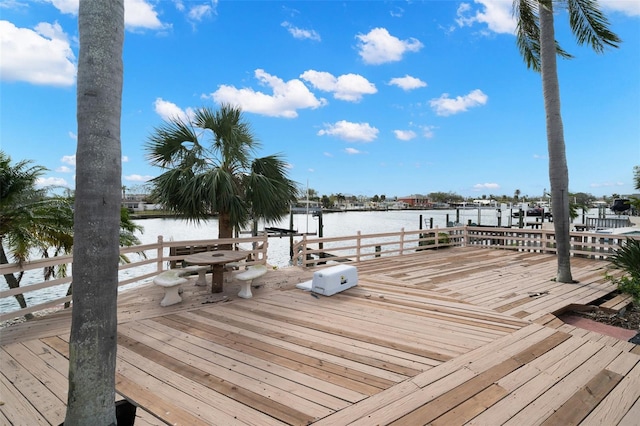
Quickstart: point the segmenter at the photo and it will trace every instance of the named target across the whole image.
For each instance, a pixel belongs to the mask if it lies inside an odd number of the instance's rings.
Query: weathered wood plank
[[[449,426],[455,424],[462,424],[470,420],[503,398],[507,395],[507,391],[503,388],[496,384],[491,384],[486,388],[434,420],[430,424],[433,426]]]
[[[31,399],[24,398],[19,390],[2,374],[0,374],[0,397],[2,401],[0,405],[0,411],[8,421],[7,425],[21,426],[44,425],[57,425],[62,422],[58,420],[60,415],[52,416],[48,412],[40,413],[33,404]]]
[[[250,366],[258,370],[258,374],[266,380],[273,376],[292,383],[288,386],[282,385],[280,387],[324,406],[336,410],[348,406],[350,402],[358,401],[364,398],[362,394],[343,388],[323,380],[289,369],[273,363],[268,359],[258,358],[244,352],[240,352],[208,340],[192,335],[187,335],[186,339],[206,353],[208,358],[222,365],[226,365],[230,368],[236,368],[234,362]],[[144,324],[136,324],[135,329],[139,329],[144,326],[155,329],[181,340],[184,334],[177,330],[148,319]],[[295,384],[302,384],[302,386],[295,386]],[[223,361],[227,359],[228,364]]]
[[[525,374],[521,377],[515,374],[505,377],[497,382],[509,390],[509,395],[469,422],[470,425],[501,424],[508,422],[551,389],[559,382],[571,374],[580,365],[585,363],[601,350],[602,346],[592,342],[581,340],[577,338],[573,338],[555,348],[563,354],[569,353],[566,357],[559,357],[557,353],[551,359],[538,361],[538,366],[533,363],[534,375],[527,367],[518,371]],[[543,421],[549,415],[548,413],[533,420],[534,423]],[[581,343],[577,345],[572,340]],[[558,406],[563,402],[559,401]]]
[[[567,425],[577,425],[585,418],[594,407],[598,405],[611,390],[622,380],[623,376],[605,369],[601,371],[597,374],[575,393],[551,415],[545,419],[542,425],[547,426],[551,426],[560,424]]]
[[[237,386],[211,374],[193,365],[188,364],[154,349],[142,343],[120,334],[118,340],[119,345],[128,349],[153,362],[177,374],[238,402],[289,424],[307,424],[313,418],[301,412],[243,387]]]
[[[619,421],[622,424],[637,425],[640,414],[640,363],[636,362],[630,371],[626,373],[623,379],[584,420],[584,424],[617,424]],[[624,367],[623,369],[618,371],[625,371]],[[634,354],[632,356],[637,358]]]
[[[328,339],[326,333],[319,338],[312,339],[300,334],[296,333],[286,324],[281,323],[271,324],[268,320],[260,318],[260,322],[253,320],[246,314],[241,316],[227,310],[223,312],[210,310],[206,311],[193,311],[219,323],[228,324],[236,328],[240,328],[275,339],[320,352],[343,359],[370,366],[376,369],[382,369],[396,374],[387,376],[391,380],[400,381],[420,373],[424,368],[418,369],[396,364],[391,358],[381,359],[379,352],[368,351],[355,347],[351,340],[342,344],[337,344]]]
[[[351,390],[367,395],[377,393],[381,389],[388,387],[393,383],[362,372],[352,371],[334,363],[326,362],[319,358],[282,348],[278,346],[238,334],[230,333],[215,327],[210,324],[196,323],[173,316],[169,318],[157,319],[162,323],[200,337],[212,339],[217,343],[240,350],[261,358],[268,359],[273,363],[305,373],[314,377],[323,379]]]
[[[53,383],[51,383],[51,378],[48,377],[51,372],[38,360],[29,355],[27,350],[17,344],[8,348],[4,347],[0,349],[0,359],[2,359],[2,374],[15,389],[28,400],[39,413],[46,415],[49,421],[61,423],[64,419],[66,412],[66,403],[60,398],[66,398],[66,393],[57,394],[45,385],[52,384],[55,391],[59,389],[55,386],[60,383],[54,378]],[[24,364],[22,362],[31,362],[35,365]],[[39,372],[44,373],[44,376],[38,375]],[[18,358],[13,357],[12,354],[16,354]]]
[[[137,327],[130,329],[130,333],[121,332],[134,342],[140,343],[169,357],[177,359],[183,364],[187,365],[193,371],[171,370],[207,387],[211,381],[218,381],[224,384],[212,389],[224,395],[234,395],[225,388],[239,388],[245,390],[249,395],[258,394],[260,399],[265,398],[278,404],[293,406],[298,410],[314,417],[323,417],[334,411],[310,400],[282,390],[278,385],[287,385],[284,381],[252,368],[231,361],[227,361],[220,357],[212,357],[205,351],[201,351],[197,346],[190,344],[188,339],[184,340],[170,339],[169,336],[160,334],[150,335],[143,331],[147,331]],[[198,377],[195,379],[191,378],[191,373],[201,369],[207,377],[206,382]],[[236,400],[243,403],[246,396],[243,395]],[[157,364],[166,366],[164,361]],[[143,353],[138,354],[142,356],[147,356]]]
[[[511,358],[479,374],[462,384],[455,387],[407,414],[401,416],[390,424],[395,426],[406,425],[427,424],[463,403],[477,394],[491,386],[498,380],[521,366],[523,364]],[[500,390],[499,394],[507,393],[503,390]]]
[[[550,381],[548,389],[535,400],[530,400],[530,403],[523,409],[510,419],[504,424],[511,425],[520,425],[524,422],[542,422],[547,418],[574,394],[587,383],[590,379],[621,353],[617,350],[600,346],[600,350],[594,353],[584,362],[576,366],[575,361],[571,363],[575,368],[564,377]],[[588,342],[581,347],[586,347],[592,342]],[[595,342],[594,346],[599,346]]]
[[[635,424],[640,414],[640,350],[635,345],[563,324],[553,313],[572,304],[589,303],[616,289],[604,279],[604,262],[575,258],[571,269],[579,284],[562,284],[551,281],[557,267],[555,256],[471,247],[367,260],[358,264],[360,285],[336,296],[315,298],[293,287],[296,283],[310,278],[315,269],[285,268],[265,275],[264,284],[250,300],[236,299],[237,283],[228,283],[223,294],[211,295],[207,290],[186,285],[183,304],[165,308],[158,306],[163,292],[150,284],[119,296],[119,332],[132,347],[118,346],[118,390],[144,406],[139,422],[156,426],[161,419],[184,424],[300,424],[317,421],[320,425],[361,424],[366,425],[429,419],[435,424],[499,424],[577,422],[582,415],[584,424]],[[39,382],[35,387],[57,395],[65,389],[68,363],[64,355],[68,347],[68,311],[10,328],[0,334],[0,344],[20,343],[3,349]],[[35,410],[33,401],[12,386],[18,409]],[[6,404],[0,407],[0,424],[16,417]],[[517,366],[493,379],[489,376],[507,365]],[[607,375],[623,378],[615,386]],[[543,295],[529,298],[529,293],[547,292]],[[293,406],[298,413],[283,412]],[[10,371],[2,363],[1,374]]]

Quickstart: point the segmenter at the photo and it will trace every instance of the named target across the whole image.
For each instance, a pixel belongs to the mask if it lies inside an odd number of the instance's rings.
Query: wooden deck
[[[259,283],[265,284],[248,300],[236,298],[238,283],[225,283],[225,295],[213,295],[206,289],[188,286],[182,304],[161,309],[162,289],[149,286],[121,295],[119,303],[117,394],[139,405],[136,425],[174,424],[185,425],[389,425],[542,425],[594,424],[635,425],[640,415],[640,352],[635,345],[562,323],[552,314],[572,304],[589,304],[616,289],[604,279],[606,262],[573,258],[572,271],[579,284],[558,284],[553,281],[556,267],[555,256],[476,248],[458,248],[359,262],[359,286],[328,298],[295,289],[296,283],[309,279],[314,271],[292,268],[270,271]],[[0,425],[58,425],[64,420],[67,386],[69,314],[64,312],[0,330]]]

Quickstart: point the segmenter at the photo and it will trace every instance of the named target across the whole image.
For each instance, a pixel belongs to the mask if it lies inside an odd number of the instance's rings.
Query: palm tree
[[[6,264],[10,261],[18,263],[27,261],[34,257],[47,258],[71,253],[73,242],[73,195],[68,191],[62,196],[48,196],[49,188],[36,188],[37,179],[47,170],[41,166],[30,166],[31,161],[27,160],[11,165],[11,159],[0,150],[0,236],[0,264]],[[134,233],[142,231],[143,227],[134,223],[131,219],[127,209],[121,208],[119,245],[128,247],[141,244],[139,240]],[[66,276],[66,267],[62,266],[58,269],[44,267],[44,279]],[[24,273],[17,275],[5,274],[5,280],[11,289],[20,287]],[[14,295],[21,308],[26,308],[27,304],[22,294]],[[122,254],[120,263],[129,263],[128,257]],[[26,314],[27,319],[33,318],[31,314]],[[66,294],[71,296],[71,286]],[[143,251],[138,255],[145,256]]]
[[[634,174],[634,187],[636,190],[640,190],[640,166],[634,166],[633,172]],[[636,212],[640,211],[640,197],[630,197],[630,201],[633,207],[635,208]]]
[[[152,198],[170,210],[190,220],[197,222],[217,213],[219,218],[218,238],[232,238],[235,230],[239,230],[252,220],[264,219],[267,223],[280,220],[287,214],[290,203],[295,202],[298,193],[295,183],[287,177],[287,164],[278,154],[254,159],[253,154],[260,147],[239,108],[224,104],[216,112],[207,107],[196,110],[191,121],[175,118],[170,119],[154,130],[146,145],[150,163],[167,171],[152,180]]]
[[[12,262],[23,262],[28,260],[31,253],[38,252],[43,257],[49,257],[49,248],[54,247],[54,255],[70,253],[72,244],[72,232],[73,224],[71,203],[67,197],[47,197],[48,188],[36,188],[37,179],[47,170],[42,166],[31,166],[31,161],[21,161],[13,165],[9,156],[0,150],[0,264],[10,263],[5,248],[11,253]],[[4,274],[5,279],[10,289],[19,287],[23,275]],[[24,297],[20,294],[15,296],[21,308],[27,307]],[[32,318],[29,313],[26,318]]]
[[[570,27],[579,44],[587,43],[598,53],[602,53],[607,46],[617,47],[621,40],[608,28],[609,22],[601,12],[597,2],[592,0],[514,0],[514,14],[517,18],[517,44],[528,68],[541,72],[546,119],[546,124],[549,159],[549,174],[551,189],[551,203],[553,212],[558,264],[556,282],[573,283],[570,265],[570,241],[569,196],[568,192],[569,182],[562,120],[561,116],[559,86],[556,61],[556,55],[566,58],[572,57],[563,50],[555,40],[553,8],[554,3],[567,8]]]
[[[69,350],[69,381],[65,425],[85,424],[105,425],[117,423],[115,404],[115,376],[117,341],[117,301],[121,191],[121,152],[120,129],[123,78],[124,0],[100,1],[80,0],[78,13],[79,47],[77,85],[77,113],[78,131],[73,257],[73,306]]]

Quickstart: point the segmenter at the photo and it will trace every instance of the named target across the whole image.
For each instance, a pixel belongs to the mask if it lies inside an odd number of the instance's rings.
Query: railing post
[[[302,242],[302,252],[301,250],[302,258],[302,264],[305,269],[307,266],[307,235],[303,233],[301,244]],[[299,256],[299,255],[300,254],[296,255]]]
[[[465,225],[463,225],[462,234],[462,242],[461,247],[465,247],[469,245],[468,242],[469,238],[468,231],[468,227]]]
[[[266,264],[268,264],[268,255],[267,257],[268,249],[268,236],[266,232],[262,234],[263,240],[263,241],[261,245],[263,249],[262,256],[265,263]]]
[[[157,272],[162,272],[163,268],[162,264],[163,262],[163,255],[164,251],[163,242],[163,237],[164,236],[160,235],[157,238],[157,242],[158,246],[157,251]]]
[[[405,233],[405,229],[403,228],[405,227],[401,228],[400,237],[400,250],[399,255],[403,255],[404,249]]]
[[[434,245],[436,250],[439,248],[439,230],[438,226],[436,226],[435,239]]]
[[[356,239],[357,237],[356,246],[356,258],[357,262],[360,262],[361,250],[361,231],[357,231]]]

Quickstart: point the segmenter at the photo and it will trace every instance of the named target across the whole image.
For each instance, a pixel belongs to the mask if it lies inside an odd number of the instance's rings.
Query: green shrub
[[[617,283],[619,291],[632,295],[636,304],[640,304],[640,240],[627,238],[623,245],[621,245],[609,259],[613,268],[623,270],[623,275],[619,278],[613,280]]]
[[[419,245],[422,249],[429,248],[427,246],[435,245],[436,242],[435,239],[436,234],[433,232],[424,234],[420,234],[420,238]],[[439,232],[438,234],[437,243],[440,245],[448,245],[450,242],[449,234],[445,232]],[[434,238],[429,240],[421,240],[427,238]]]

